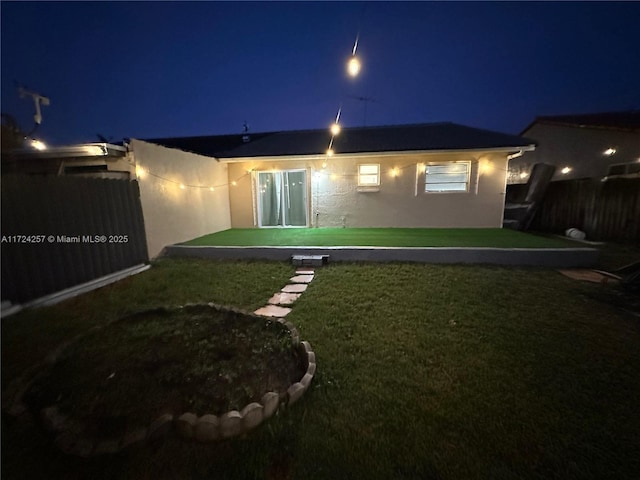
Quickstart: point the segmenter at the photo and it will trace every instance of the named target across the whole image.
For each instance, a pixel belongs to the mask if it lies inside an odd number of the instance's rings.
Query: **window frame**
[[[366,188],[367,187],[379,187],[381,182],[381,171],[379,163],[365,163],[356,165],[358,170],[357,179],[357,186]],[[370,177],[374,175],[376,176],[376,183],[367,182],[367,183],[362,182],[361,178],[364,176]],[[362,173],[361,170],[362,167],[376,167],[376,173]]]
[[[470,193],[472,166],[470,161],[443,161],[441,162],[432,162],[425,164],[423,175],[424,175],[423,182],[423,194],[453,194]],[[429,167],[449,167],[453,165],[465,165],[466,169],[465,175],[466,177],[464,190],[427,190],[428,185],[434,185],[458,184],[463,182],[441,182],[429,184],[427,181],[429,177],[428,171]],[[455,172],[448,175],[458,174],[459,176],[460,173]],[[438,175],[446,175],[449,173],[441,173]]]

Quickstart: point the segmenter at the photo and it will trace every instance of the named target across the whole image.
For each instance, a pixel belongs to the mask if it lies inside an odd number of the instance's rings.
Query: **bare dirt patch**
[[[94,437],[114,437],[139,427],[147,426],[161,415],[168,413],[176,416],[188,411],[200,416],[208,413],[219,415],[233,409],[239,410],[251,402],[258,402],[267,391],[282,393],[305,374],[305,366],[298,349],[294,348],[288,328],[269,319],[204,305],[172,309],[161,309],[139,313],[120,320],[96,332],[89,334],[68,348],[58,362],[36,380],[25,397],[25,402],[35,411],[54,405],[64,414],[82,426],[85,434]]]

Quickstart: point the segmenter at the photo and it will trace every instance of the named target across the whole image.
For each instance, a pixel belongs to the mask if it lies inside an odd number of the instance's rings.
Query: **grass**
[[[2,471],[3,478],[111,478],[134,479],[152,478],[467,479],[632,479],[640,469],[640,417],[636,400],[640,397],[640,325],[637,319],[591,297],[593,293],[609,287],[575,282],[551,270],[402,264],[373,265],[341,264],[321,268],[288,317],[311,343],[318,358],[318,370],[310,391],[290,410],[268,422],[244,438],[211,445],[187,444],[174,439],[113,457],[83,460],[61,456],[36,426],[20,425],[3,416]],[[2,350],[3,384],[40,359],[59,341],[106,319],[158,305],[207,300],[255,309],[285,283],[293,268],[285,264],[166,259],[143,274],[57,306],[19,314],[3,321]]]
[[[231,229],[207,235],[188,241],[184,245],[199,246],[366,246],[389,247],[488,247],[511,248],[562,248],[584,246],[564,239],[536,235],[505,229],[477,228],[442,229],[412,228],[285,228],[265,229]]]

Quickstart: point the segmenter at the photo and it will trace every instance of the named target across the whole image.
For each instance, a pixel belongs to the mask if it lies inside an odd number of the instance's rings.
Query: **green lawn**
[[[85,460],[61,456],[37,426],[19,424],[2,415],[2,477],[9,479],[61,478],[74,479],[163,479],[167,478],[284,479],[637,479],[640,468],[640,418],[637,401],[640,395],[640,325],[637,319],[593,298],[607,287],[571,281],[552,270],[449,265],[395,264],[376,265],[338,264],[321,268],[288,317],[297,326],[303,339],[310,341],[317,356],[318,370],[309,392],[284,415],[273,418],[243,438],[208,445],[170,440],[111,457]],[[169,258],[157,262],[149,271],[59,305],[16,315],[2,321],[2,370],[3,398],[7,384],[64,339],[110,319],[155,306],[210,301],[254,310],[286,283],[294,268],[284,263],[256,262],[226,262]]]
[[[207,235],[188,241],[184,245],[201,246],[367,246],[390,247],[490,247],[513,248],[562,248],[584,246],[578,243],[563,239],[536,235],[505,229],[466,228],[452,229],[396,228],[264,228],[262,229],[231,229]]]

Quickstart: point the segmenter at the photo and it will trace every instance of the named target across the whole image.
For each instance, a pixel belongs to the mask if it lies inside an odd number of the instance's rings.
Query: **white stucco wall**
[[[130,143],[138,174],[149,256],[156,257],[166,245],[186,241],[206,234],[228,229],[231,225],[228,186],[228,170],[227,165],[211,158],[132,139]]]
[[[606,176],[610,165],[640,161],[640,132],[623,131],[611,129],[587,127],[580,127],[540,123],[534,125],[523,134],[524,137],[534,139],[537,143],[536,149],[510,161],[508,183],[525,183],[529,178],[525,175],[530,172],[535,163],[545,163],[555,165],[556,171],[551,181],[587,178],[599,179]],[[609,156],[605,155],[604,151],[611,147],[616,148],[616,154]],[[572,170],[565,174],[560,171],[567,166]]]
[[[326,168],[321,168],[325,160],[286,159],[265,161],[259,159],[229,164],[229,181],[236,181],[237,185],[230,190],[232,228],[255,228],[255,181],[249,172],[306,168],[307,174],[309,203],[308,208],[309,226],[328,227],[471,227],[498,228],[502,225],[506,180],[507,152],[458,152],[458,153],[349,156],[336,156],[326,161]],[[471,167],[469,192],[433,193],[424,193],[424,174],[417,166],[422,164],[449,162],[454,161],[470,162]],[[360,192],[357,183],[357,166],[364,163],[380,163],[381,183],[377,192]]]

